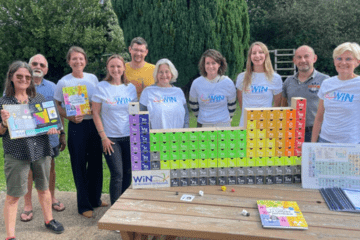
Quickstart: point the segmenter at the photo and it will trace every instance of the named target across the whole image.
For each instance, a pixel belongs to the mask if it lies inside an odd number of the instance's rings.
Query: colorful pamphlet
[[[88,95],[86,85],[78,85],[80,86],[66,87],[62,88],[64,98],[65,108],[67,116],[71,116],[84,115],[90,114],[91,112]]]
[[[7,121],[9,133],[11,139],[22,138],[40,135],[47,133],[49,129],[54,128],[59,130],[63,128],[58,110],[54,102],[55,101],[49,101],[45,102],[32,104],[25,104],[3,105],[3,108],[10,112],[10,117]]]
[[[358,190],[353,189],[337,188],[321,188],[320,192],[328,206],[331,211],[336,211],[351,212],[360,213],[360,191]]]
[[[298,205],[295,201],[282,201],[262,200],[258,200],[257,203],[261,219],[262,225],[265,228],[273,228],[296,229],[307,229],[308,227],[307,223]]]

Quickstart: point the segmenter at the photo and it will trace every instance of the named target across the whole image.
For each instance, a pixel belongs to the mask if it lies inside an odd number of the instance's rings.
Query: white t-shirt
[[[320,88],[318,95],[320,99],[324,100],[324,105],[325,109],[323,121],[320,134],[320,137],[328,141],[335,143],[360,143],[360,122],[359,124],[360,116],[360,77],[348,80],[339,80],[337,76],[334,76],[324,81]]]
[[[247,90],[243,91],[243,83],[245,72],[238,74],[236,84],[236,88],[242,92],[242,111],[241,118],[239,126],[244,126],[244,109],[247,108],[272,107],[273,96],[278,94],[282,92],[282,86],[283,82],[282,81],[281,76],[275,73],[271,82],[267,79],[265,73],[260,73],[252,72],[252,79],[250,87]]]
[[[106,136],[116,138],[125,137],[130,135],[129,130],[129,102],[137,100],[137,95],[135,86],[131,83],[126,86],[125,84],[117,85],[111,85],[108,81],[103,81],[98,84],[92,97],[93,102],[101,103],[101,117],[105,132]]]
[[[197,121],[201,124],[229,123],[230,117],[228,107],[228,101],[236,98],[236,90],[234,84],[232,80],[226,76],[221,76],[218,82],[214,83],[208,81],[202,76],[201,76],[194,80],[191,86],[190,93],[190,97],[197,99],[199,106],[199,113]]]
[[[149,112],[150,121],[150,125],[152,129],[164,129],[183,128],[184,126],[185,110],[184,105],[186,104],[186,100],[183,92],[180,88],[176,87],[170,87],[166,88],[157,86],[156,85],[152,85],[145,88],[142,93],[140,99],[140,104],[146,106]]]
[[[82,85],[86,85],[89,101],[91,101],[92,96],[96,87],[99,82],[97,77],[93,74],[85,73],[84,71],[83,76],[83,78],[77,78],[75,77],[71,74],[66,75],[59,80],[56,86],[54,95],[54,99],[58,101],[63,103],[64,99],[62,89],[64,87],[69,87]],[[92,115],[86,115],[85,114],[84,119],[92,119]]]

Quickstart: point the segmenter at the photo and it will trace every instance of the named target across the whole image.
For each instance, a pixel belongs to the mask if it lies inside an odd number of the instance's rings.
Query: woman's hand
[[[82,122],[84,118],[84,115],[76,115],[78,116],[74,116],[68,117],[68,120],[72,121],[73,123],[77,124]]]
[[[10,114],[7,110],[3,109],[1,111],[1,118],[4,123],[9,119],[10,115]]]
[[[116,144],[109,139],[110,138],[105,137],[102,141],[103,148],[103,152],[106,154],[112,155],[110,154],[113,153],[114,153],[114,151],[112,147],[112,145]]]
[[[48,130],[47,134],[50,135],[56,134],[60,134],[60,131],[55,128],[52,128]]]

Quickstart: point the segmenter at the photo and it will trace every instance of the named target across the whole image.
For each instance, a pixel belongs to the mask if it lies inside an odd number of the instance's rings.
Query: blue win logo
[[[134,176],[133,179],[135,183],[146,182],[152,182],[153,180],[153,176]]]
[[[251,86],[252,90],[250,91],[253,93],[261,93],[266,92],[268,91],[268,87],[260,86]]]
[[[332,100],[331,99],[335,100],[333,101],[346,102],[353,102],[354,96],[355,95],[351,95],[347,93],[337,92],[334,91],[334,92],[327,93],[325,96],[325,98]]]
[[[127,104],[132,101],[131,100],[130,98],[116,97],[115,98],[117,105]]]

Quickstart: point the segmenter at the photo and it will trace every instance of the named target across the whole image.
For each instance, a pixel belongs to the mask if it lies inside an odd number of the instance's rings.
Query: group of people
[[[82,48],[74,46],[69,49],[66,60],[73,72],[60,79],[56,85],[44,79],[48,69],[48,64],[44,55],[38,54],[30,59],[29,64],[17,61],[10,65],[6,78],[4,95],[0,100],[1,117],[0,132],[3,139],[4,155],[4,168],[7,185],[7,193],[4,208],[4,216],[8,239],[15,239],[15,222],[19,198],[25,195],[25,205],[20,217],[22,221],[30,221],[33,217],[31,198],[31,190],[34,181],[42,208],[46,227],[56,233],[62,233],[64,229],[63,225],[52,218],[52,210],[63,211],[66,207],[55,198],[55,165],[54,158],[66,147],[65,131],[49,130],[47,135],[16,139],[10,139],[7,123],[10,113],[3,109],[3,104],[19,104],[38,103],[48,100],[54,100],[62,118],[68,119],[68,146],[73,176],[77,192],[77,203],[78,213],[87,218],[93,217],[95,208],[109,205],[101,199],[103,178],[102,167],[102,152],[110,169],[110,199],[112,205],[131,184],[131,172],[128,106],[130,102],[139,101],[141,110],[150,112],[150,129],[189,128],[189,113],[185,96],[181,89],[173,85],[179,74],[172,62],[165,58],[160,60],[154,65],[146,62],[145,58],[149,51],[146,41],[140,37],[135,37],[129,47],[132,62],[126,63],[120,55],[115,54],[109,57],[106,63],[107,76],[100,83],[95,75],[84,72],[88,59],[85,52]],[[238,99],[242,114],[245,108],[256,107],[289,106],[292,97],[303,97],[307,99],[306,131],[305,142],[360,143],[359,110],[360,94],[358,89],[360,78],[353,72],[360,62],[360,46],[355,43],[343,43],[336,48],[333,55],[334,63],[338,75],[332,78],[315,70],[314,64],[318,58],[312,48],[304,45],[296,49],[293,61],[299,70],[295,75],[287,78],[284,83],[279,75],[274,72],[266,45],[260,42],[254,42],[250,47],[247,57],[246,70],[238,75],[235,83],[225,75],[228,66],[225,58],[218,50],[210,49],[204,52],[198,64],[200,76],[193,81],[189,94],[189,105],[197,119],[197,127],[230,127]],[[92,111],[90,115],[67,116],[63,107],[64,101],[62,87],[86,85]],[[244,125],[243,114],[240,121],[240,126]]]

